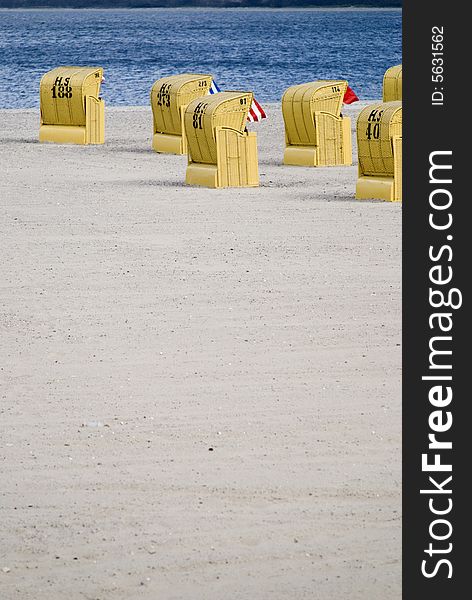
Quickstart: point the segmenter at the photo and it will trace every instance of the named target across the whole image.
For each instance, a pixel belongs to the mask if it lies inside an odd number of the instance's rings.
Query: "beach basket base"
[[[39,142],[47,142],[63,144],[75,144],[86,145],[86,128],[77,126],[46,125],[41,125],[39,132]]]
[[[197,163],[191,163],[187,165],[185,184],[207,187],[210,188],[215,188],[222,187],[218,185],[218,170],[216,165]]]
[[[378,199],[392,202],[401,201],[401,197],[396,192],[394,178],[392,177],[359,177],[356,187],[356,199]]]
[[[185,136],[174,135],[161,133],[156,133],[153,135],[152,146],[153,150],[159,153],[167,153],[179,155],[187,154],[187,148]]]
[[[300,146],[288,146],[285,148],[283,162],[285,165],[296,166],[304,166],[311,167],[316,166],[316,147]]]

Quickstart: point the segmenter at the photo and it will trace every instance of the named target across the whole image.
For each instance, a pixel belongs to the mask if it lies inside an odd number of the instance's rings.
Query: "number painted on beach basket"
[[[203,127],[203,115],[204,115],[207,104],[205,103],[200,102],[195,108],[193,115],[192,124],[194,129],[202,129]]]
[[[69,85],[70,81],[70,77],[62,78],[64,77],[57,77],[52,88],[51,87],[52,94],[52,98],[56,99],[68,98],[68,99],[72,98],[72,87]]]

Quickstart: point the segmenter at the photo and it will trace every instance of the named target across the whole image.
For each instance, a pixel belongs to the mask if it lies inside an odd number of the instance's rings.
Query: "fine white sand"
[[[401,470],[400,459],[401,204],[354,200],[357,167],[311,169],[281,166],[284,138],[280,109],[268,105],[269,120],[251,127],[258,132],[261,188],[209,190],[184,186],[186,157],[156,155],[150,150],[151,116],[148,108],[107,109],[107,144],[97,147],[41,145],[37,142],[38,114],[36,110],[0,111],[0,223],[2,255],[0,266],[1,397],[0,598],[7,600],[357,600],[400,599]],[[345,111],[355,117],[359,105]]]

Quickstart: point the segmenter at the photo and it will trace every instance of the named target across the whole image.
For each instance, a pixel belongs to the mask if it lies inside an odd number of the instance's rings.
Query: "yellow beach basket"
[[[205,74],[192,74],[186,73],[162,78],[155,82],[151,90],[151,104],[153,115],[153,134],[152,147],[157,152],[180,154],[187,154],[186,138],[184,132],[183,116],[186,108],[194,99],[206,96],[211,88],[212,76]]]
[[[356,199],[381,199],[389,201],[402,201],[402,102],[396,100],[395,102],[377,103],[364,108],[359,115],[357,122],[357,134],[359,169],[359,176],[356,188]]]
[[[230,187],[247,187],[258,186],[259,182],[256,133],[246,131],[246,125],[248,114],[253,98],[253,92],[226,91],[192,101],[187,107],[184,117],[185,130],[187,138],[189,160],[186,175],[186,183],[213,188]]]
[[[402,101],[402,65],[391,66],[385,73],[383,80],[383,102],[398,101]]]
[[[282,98],[282,110],[285,126],[286,147],[283,161],[285,165],[316,166],[352,165],[352,155],[351,124],[350,119],[341,115],[343,100],[348,84],[345,80],[321,80],[293,86],[285,91]]]
[[[99,67],[81,67],[63,66],[54,69],[43,75],[40,84],[40,109],[41,121],[39,135],[39,141],[44,142],[87,144],[104,144],[104,100],[99,97],[101,83],[103,76],[103,69]]]

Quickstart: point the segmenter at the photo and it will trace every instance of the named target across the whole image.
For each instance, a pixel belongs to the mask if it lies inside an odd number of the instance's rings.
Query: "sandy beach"
[[[1,390],[0,599],[10,600],[399,600],[401,591],[401,204],[354,200],[358,161],[351,167],[313,169],[281,166],[284,143],[283,125],[279,106],[267,105],[268,120],[250,127],[258,133],[261,187],[253,189],[210,190],[183,185],[187,158],[151,152],[151,108],[107,108],[106,145],[89,147],[38,144],[38,110],[0,110],[0,223],[2,258],[0,265],[0,384]],[[362,103],[344,110],[355,120]]]

